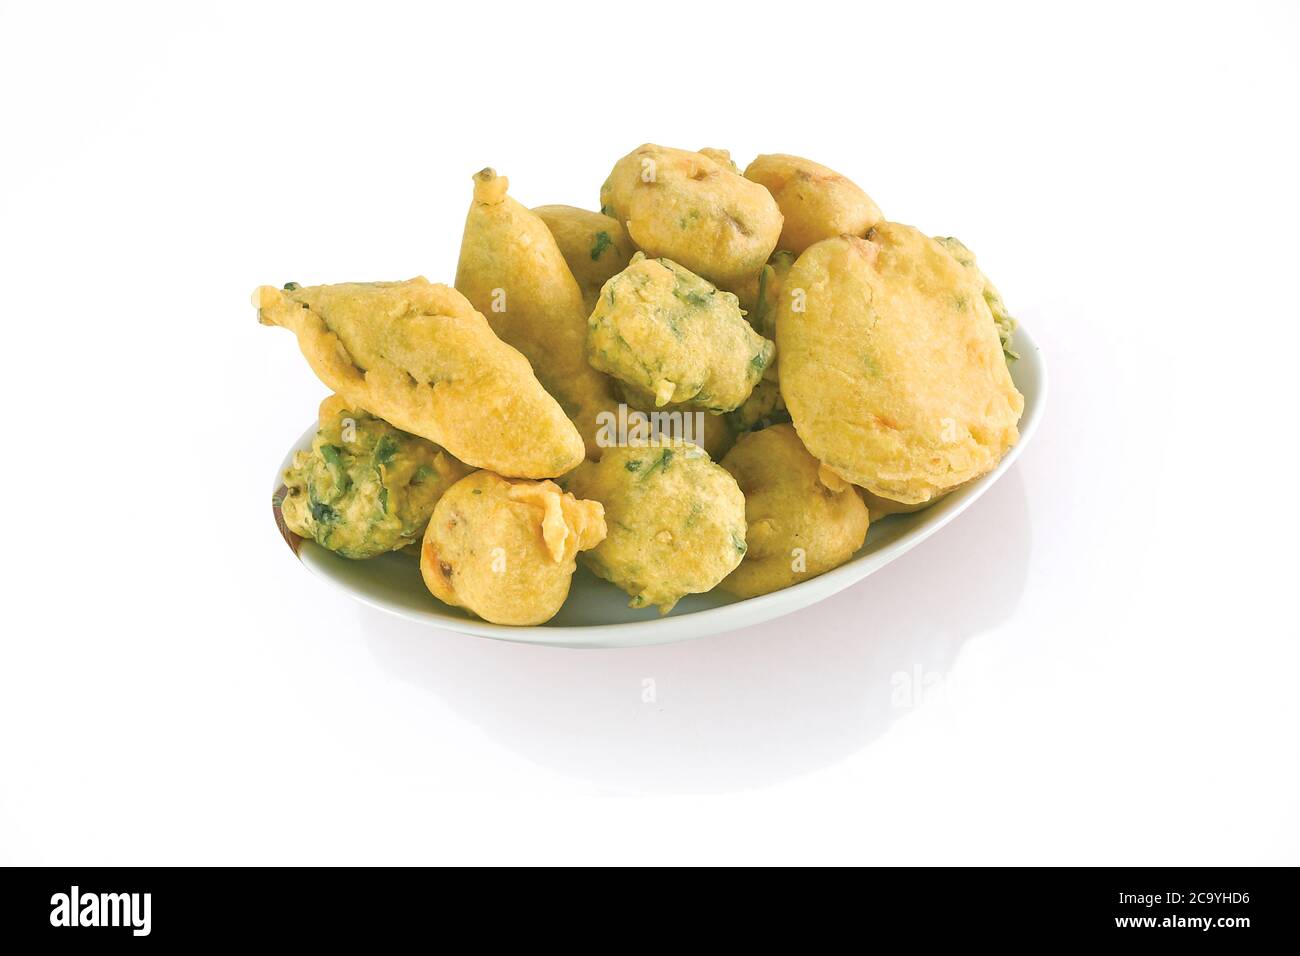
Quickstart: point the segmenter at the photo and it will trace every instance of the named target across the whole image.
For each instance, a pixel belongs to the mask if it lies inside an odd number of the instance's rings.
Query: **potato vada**
[[[509,480],[487,471],[478,471],[457,482],[439,500],[424,536],[420,563],[422,576],[431,593],[446,604],[464,607],[491,623],[521,626],[542,624],[554,617],[567,598],[578,552],[593,547],[605,537],[606,529],[602,506],[596,501],[580,501],[550,481]]]
[[[882,497],[906,504],[919,504],[992,469],[1016,440],[1023,399],[1010,378],[991,313],[976,282],[942,245],[909,226],[882,221],[863,239],[847,236],[823,240],[803,252],[787,277],[778,309],[777,328],[781,391],[797,432],[811,454],[842,478]]]
[[[777,246],[798,255],[817,241],[841,235],[865,236],[868,230],[884,218],[877,205],[861,188],[837,172],[805,158],[784,154],[759,155],[744,171],[745,178],[763,185],[773,196],[785,220]]]
[[[598,546],[582,555],[583,562],[594,574],[617,585],[631,596],[630,608],[657,605],[664,615],[685,595],[709,591],[737,567],[746,551],[745,500],[734,478],[696,445],[678,441],[606,449],[598,463],[586,462],[563,480],[573,494],[603,503],[610,533]]]
[[[743,599],[775,591],[812,578],[845,563],[863,544],[869,525],[868,510],[855,487],[821,472],[820,463],[810,455],[790,424],[779,424],[742,436],[719,464],[735,478],[745,498],[748,549],[740,565],[719,584],[722,589]]]
[[[776,247],[782,226],[781,211],[766,188],[741,176],[724,151],[694,152],[646,144],[619,160],[600,190],[601,211],[623,223],[636,246],[650,258],[666,257],[722,286],[737,285],[756,275]]]
[[[587,325],[587,356],[592,365],[640,391],[658,408],[670,403],[691,405],[719,413],[730,411],[743,403],[774,358],[775,345],[755,332],[745,320],[734,295],[717,289],[714,285],[670,259],[647,259],[643,253],[635,254],[629,267],[607,282]]]

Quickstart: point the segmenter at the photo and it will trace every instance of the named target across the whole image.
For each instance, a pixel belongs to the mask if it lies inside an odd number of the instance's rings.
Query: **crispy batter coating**
[[[596,574],[631,594],[630,608],[657,605],[665,615],[684,595],[709,591],[738,565],[746,549],[745,501],[735,480],[695,444],[667,441],[659,443],[606,449],[599,463],[585,463],[564,480],[574,494],[603,502],[610,535],[598,546],[582,556],[585,564]]]
[[[982,290],[982,294],[996,324],[1004,354],[1008,361],[1016,361],[1020,356],[1012,349],[1011,345],[1017,323],[1015,319],[1010,316],[998,291],[977,266],[974,253],[962,243],[954,237],[934,237],[954,258],[968,270]]]
[[[558,404],[539,384],[523,355],[497,338],[482,315],[457,291],[420,277],[403,282],[358,283],[278,289],[263,285],[254,295],[260,322],[293,330],[313,371],[346,401],[410,433],[439,444],[462,462],[508,475],[539,478],[556,476],[571,470],[584,457],[583,440]]]
[[[538,206],[532,210],[547,226],[582,293],[585,319],[594,309],[602,287],[609,279],[627,266],[635,249],[621,223],[603,214],[565,205]]]
[[[777,320],[781,391],[796,429],[812,455],[846,480],[880,496],[906,504],[922,503],[992,469],[1016,440],[1023,399],[1010,378],[989,308],[971,276],[940,244],[910,227],[883,221],[866,238],[840,237],[816,243],[801,255],[784,283]]]
[[[592,365],[645,394],[656,406],[688,404],[719,413],[730,411],[744,402],[774,357],[774,344],[758,335],[744,319],[734,294],[718,291],[712,284],[669,259],[649,259],[637,252],[628,268],[606,283],[599,302],[588,321],[587,355]]]
[[[619,160],[601,190],[602,212],[624,223],[633,242],[650,257],[667,257],[716,283],[731,287],[757,275],[775,248],[782,228],[782,214],[768,190],[740,175],[725,151],[693,152],[646,144]]]
[[[401,431],[359,409],[349,409],[340,396],[330,396],[320,406],[319,427],[309,451],[298,451],[284,477],[287,490],[281,509],[286,525],[299,535],[351,559],[364,559],[407,547],[420,539],[439,497],[470,470],[435,444]]]
[[[579,500],[550,481],[508,480],[487,471],[478,471],[453,485],[438,502],[425,534],[421,554],[421,572],[431,593],[445,603],[466,608],[492,623],[521,626],[543,624],[557,613],[568,595],[577,553],[597,545],[607,534],[601,503]]]
[[[807,580],[846,562],[863,544],[869,525],[868,511],[856,489],[831,475],[828,483],[819,475],[820,463],[808,453],[791,425],[780,424],[741,436],[732,450],[719,464],[734,476],[745,498],[748,549],[742,563],[720,585],[725,591],[743,598],[764,594]]]
[[[817,241],[841,235],[865,236],[868,230],[883,218],[879,208],[863,190],[841,174],[810,160],[786,154],[759,155],[744,171],[744,177],[766,187],[775,199],[784,217],[784,223],[778,244],[779,248],[799,254]]]
[[[600,457],[595,440],[597,415],[617,406],[611,381],[587,363],[584,350],[587,311],[580,290],[546,224],[538,216],[507,195],[508,179],[487,168],[474,175],[474,195],[465,223],[455,286],[486,319],[500,338],[523,353],[543,387],[554,397],[580,430],[588,457]]]

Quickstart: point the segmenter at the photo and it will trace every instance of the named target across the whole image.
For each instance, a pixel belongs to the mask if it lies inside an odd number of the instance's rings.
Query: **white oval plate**
[[[280,521],[278,505],[273,509],[282,534],[304,566],[365,604],[407,620],[474,635],[503,640],[574,647],[624,647],[667,643],[745,627],[799,610],[855,584],[929,537],[971,505],[1009,468],[1030,441],[1042,417],[1047,387],[1046,369],[1037,346],[1023,329],[1017,329],[1014,344],[1021,357],[1011,364],[1012,375],[1025,400],[1018,443],[989,474],[922,511],[908,515],[894,515],[872,524],[862,549],[846,564],[809,581],[766,595],[741,601],[719,591],[684,597],[666,617],[653,608],[629,609],[627,594],[578,566],[567,602],[554,619],[543,626],[511,627],[489,623],[436,600],[423,585],[416,556],[396,552],[366,561],[351,561],[291,533]],[[310,447],[316,428],[314,423],[282,461],[273,486],[277,494],[295,451]]]

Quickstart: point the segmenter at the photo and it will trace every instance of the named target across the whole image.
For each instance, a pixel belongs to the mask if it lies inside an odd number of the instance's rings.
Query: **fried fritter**
[[[811,454],[844,479],[882,497],[906,504],[920,504],[992,469],[1018,438],[1017,424],[1024,402],[1010,378],[989,308],[972,276],[938,243],[910,227],[882,221],[865,239],[842,237],[824,240],[804,251],[787,277],[779,305],[777,324],[781,390],[796,429]]]
[[[744,172],[744,177],[766,187],[775,199],[784,217],[784,223],[777,247],[798,254],[820,240],[841,235],[865,236],[868,230],[883,218],[879,209],[869,196],[849,179],[822,165],[804,158],[785,154],[759,155]]]
[[[431,593],[445,603],[466,608],[492,623],[525,626],[545,623],[559,611],[568,594],[578,552],[593,547],[605,537],[606,529],[602,506],[598,502],[578,500],[551,481],[508,480],[487,471],[478,471],[453,485],[437,504],[425,534],[421,554],[421,572]]]
[[[585,319],[594,308],[604,283],[627,266],[635,249],[621,223],[603,214],[565,205],[538,206],[532,210],[547,226],[582,293]]]
[[[637,252],[628,268],[605,284],[599,303],[588,321],[587,356],[592,365],[645,394],[655,406],[688,404],[718,413],[730,411],[744,402],[774,357],[774,344],[758,335],[744,319],[734,294],[718,291],[712,284],[669,259],[649,259]]]
[[[820,463],[807,452],[791,424],[779,424],[742,436],[719,464],[734,476],[745,498],[748,549],[740,565],[719,586],[742,599],[768,593],[807,580],[846,562],[863,545],[869,522],[867,508],[852,485],[821,471]]]
[[[648,257],[666,257],[718,284],[733,286],[755,277],[776,247],[783,220],[776,202],[765,188],[741,176],[725,151],[693,152],[646,144],[619,160],[601,190],[602,212],[625,224],[630,238]]]
[[[611,381],[587,363],[584,351],[587,314],[581,291],[551,233],[542,219],[507,195],[508,179],[486,168],[474,176],[474,196],[465,223],[455,286],[486,319],[500,338],[524,354],[541,384],[560,404],[579,429],[589,458],[600,457],[595,439],[597,415],[617,406]]]
[[[667,441],[656,444],[607,448],[598,463],[586,462],[563,480],[573,494],[603,502],[610,535],[581,559],[592,572],[631,594],[630,608],[657,605],[665,615],[684,595],[709,591],[738,565],[746,549],[745,501],[735,480],[695,444]]]
[[[298,451],[284,477],[287,490],[280,509],[286,525],[294,532],[350,559],[365,559],[406,547],[420,539],[440,495],[471,470],[431,442],[403,432],[359,409],[349,409],[340,396],[332,396],[320,404],[319,427],[309,451]]]
[[[355,408],[363,409],[401,429],[438,444],[463,462],[509,475],[539,478],[560,475],[572,469],[584,456],[583,440],[556,401],[540,386],[524,356],[498,339],[485,320],[458,291],[420,277],[403,282],[358,283],[305,287],[291,283],[282,290],[263,285],[254,295],[260,322],[293,330],[314,373]]]

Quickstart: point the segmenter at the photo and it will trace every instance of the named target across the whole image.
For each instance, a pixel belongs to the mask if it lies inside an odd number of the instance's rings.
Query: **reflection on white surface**
[[[932,539],[860,583],[809,609],[748,629],[671,645],[599,651],[507,644],[414,625],[364,607],[357,612],[369,648],[385,670],[436,695],[495,740],[536,763],[610,789],[640,792],[710,792],[760,787],[833,764],[867,745],[908,710],[898,707],[898,692],[910,682],[943,679],[965,640],[995,627],[1015,610],[1024,588],[1032,541],[1024,484],[1015,466],[977,504]]]

